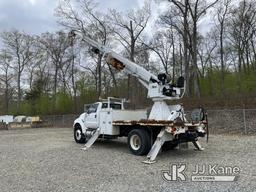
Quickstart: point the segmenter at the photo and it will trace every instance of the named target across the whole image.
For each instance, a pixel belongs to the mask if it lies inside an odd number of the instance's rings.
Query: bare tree
[[[174,27],[183,37],[184,55],[185,77],[188,82],[190,74],[193,81],[193,88],[195,96],[200,97],[200,89],[198,73],[198,63],[197,65],[198,57],[198,23],[203,16],[205,15],[207,10],[216,4],[219,1],[217,0],[207,3],[206,1],[198,0],[189,1],[189,0],[180,1],[176,0],[167,0],[174,5],[174,10],[168,11],[166,15],[163,15],[161,19],[164,23]],[[189,67],[189,57],[188,50],[191,56],[191,67]],[[177,17],[175,21],[173,21],[173,16]],[[188,94],[190,95],[190,91]]]
[[[18,93],[17,100],[17,113],[19,113],[22,96],[21,82],[21,78],[26,65],[28,65],[31,61],[33,57],[33,41],[34,41],[32,37],[26,34],[18,32],[19,31],[13,31],[9,32],[4,32],[0,35],[3,41],[4,46],[5,46],[8,53],[12,56],[14,65],[13,67],[16,72],[17,78],[17,95]]]
[[[59,80],[61,80],[63,84],[63,88],[65,91],[66,85],[66,76],[68,68],[69,68],[72,57],[70,53],[70,42],[68,38],[68,35],[61,31],[58,32],[54,34],[47,33],[43,34],[40,40],[43,46],[45,51],[46,51],[50,58],[50,61],[53,65],[53,72],[54,70],[53,79],[54,79],[53,84],[53,94],[55,98],[57,92]]]
[[[13,73],[11,72],[12,68],[11,64],[12,58],[7,52],[6,50],[2,50],[0,54],[0,67],[1,73],[0,80],[4,85],[4,105],[5,103],[4,109],[5,113],[8,113],[9,111],[9,105],[11,97],[11,90],[10,85],[11,87],[11,81],[13,77]]]
[[[212,1],[214,2],[207,3],[204,1],[199,0],[195,0],[195,2],[191,2],[187,5],[189,5],[189,12],[192,19],[192,32],[190,42],[191,40],[191,46],[192,66],[192,74],[194,81],[194,92],[195,96],[200,97],[201,93],[200,92],[200,88],[198,74],[198,66],[197,62],[198,48],[198,23],[202,16],[205,15],[206,11],[213,6],[219,1],[217,0]]]
[[[160,23],[163,23],[162,24],[170,29],[174,28],[181,36],[182,37],[183,51],[183,62],[184,66],[185,78],[187,82],[190,82],[190,66],[190,60],[189,51],[191,47],[190,42],[190,35],[189,30],[190,32],[189,21],[189,0],[180,1],[172,0],[168,0],[171,4],[170,3],[171,7],[164,14],[160,16]],[[186,93],[189,97],[191,95],[190,90],[191,89],[187,89]]]
[[[146,1],[143,7],[136,10],[132,10],[128,12],[124,15],[123,13],[116,11],[118,10],[112,9],[110,11],[110,16],[109,18],[113,27],[114,28],[112,28],[116,36],[116,38],[121,44],[124,47],[126,54],[127,52],[131,61],[135,62],[135,57],[137,53],[143,50],[141,50],[135,49],[139,47],[139,41],[143,38],[141,38],[143,34],[142,34],[146,27],[148,23],[151,13],[150,6],[151,5],[147,2]],[[136,78],[129,75],[128,78],[128,93],[127,97],[130,99],[132,104],[138,103],[138,92],[140,92]]]
[[[106,45],[108,40],[111,36],[111,32],[109,29],[108,24],[106,20],[106,16],[96,11],[98,6],[91,0],[79,0],[77,4],[79,8],[75,10],[74,9],[69,0],[62,0],[59,5],[57,10],[57,14],[60,19],[60,24],[64,26],[70,30],[76,30],[82,32],[82,34],[89,36],[95,40],[100,42],[104,45]],[[97,80],[97,84],[96,88],[98,97],[102,96],[101,95],[102,75],[102,63],[103,55],[98,53],[96,61],[97,65],[96,68]],[[107,65],[114,83],[115,88],[116,86],[115,74],[109,65]],[[92,58],[95,56],[91,54]]]
[[[33,60],[33,69],[29,69],[29,72],[32,73],[31,78],[33,75],[32,81],[36,79],[37,80],[41,80],[41,82],[45,82],[45,85],[42,87],[45,89],[41,90],[45,93],[49,93],[50,90],[52,90],[51,77],[51,71],[53,67],[52,66],[51,57],[47,50],[46,49],[44,44],[42,44],[41,40],[41,36],[37,36],[36,39],[35,46],[36,52],[35,56]],[[31,86],[29,87],[32,87],[33,82],[31,82]]]
[[[229,39],[236,51],[238,56],[238,71],[240,72],[244,71],[244,72],[248,71],[250,67],[249,65],[251,61],[250,60],[250,51],[251,53],[250,47],[252,40],[255,34],[256,21],[256,17],[255,6],[254,2],[249,0],[242,0],[239,4],[239,6],[235,7],[231,10],[231,16],[228,23],[229,27],[229,34],[228,32]]]
[[[217,13],[216,14],[218,23],[217,23],[219,30],[219,38],[220,50],[221,76],[221,83],[222,95],[224,96],[225,89],[224,85],[225,71],[224,50],[224,37],[226,29],[226,25],[227,17],[229,13],[230,3],[231,5],[231,0],[222,0],[218,5],[217,9]]]
[[[165,72],[168,76],[172,76],[172,80],[174,83],[176,75],[178,74],[182,74],[182,64],[181,59],[178,58],[181,50],[180,49],[180,36],[175,30],[174,31],[172,25],[171,28],[167,30],[157,32],[153,37],[149,47],[154,52],[155,52],[159,59],[163,67]]]
[[[166,33],[168,32],[159,32],[154,35],[150,44],[150,49],[154,51],[156,53],[160,60],[164,69],[165,73],[170,76],[170,72],[169,72],[171,65],[170,66],[171,60],[172,45],[173,43],[171,39],[170,39],[168,34]]]
[[[217,52],[218,44],[218,32],[215,30],[211,30],[213,31],[208,32],[206,36],[207,37],[201,37],[199,41],[198,49],[198,53],[201,65],[199,72],[200,73],[200,77],[203,78],[207,77],[209,84],[209,90],[208,94],[212,96],[214,96],[216,92],[215,91],[215,85],[213,77],[213,74],[216,67],[216,63],[220,63],[218,61],[219,56]]]

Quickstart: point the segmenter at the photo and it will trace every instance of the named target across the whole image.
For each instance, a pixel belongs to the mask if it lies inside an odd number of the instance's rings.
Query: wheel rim
[[[82,130],[77,129],[75,135],[76,135],[76,139],[79,140],[80,140],[82,136],[81,131]]]
[[[137,135],[132,135],[130,141],[130,145],[133,150],[139,150],[141,146],[141,140],[139,136]]]

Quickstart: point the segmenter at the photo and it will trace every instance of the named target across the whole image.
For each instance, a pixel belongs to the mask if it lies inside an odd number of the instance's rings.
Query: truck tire
[[[162,151],[166,151],[175,149],[178,145],[180,143],[178,141],[174,140],[175,141],[171,140],[173,141],[167,141],[163,144],[162,149]]]
[[[83,135],[82,130],[79,124],[76,124],[74,128],[74,138],[77,143],[85,143],[86,140],[84,134]]]
[[[146,155],[149,151],[151,147],[150,136],[150,135],[146,130],[140,129],[135,129],[131,131],[130,131],[128,135],[128,144],[129,148],[132,153],[132,154],[140,156],[141,155]]]

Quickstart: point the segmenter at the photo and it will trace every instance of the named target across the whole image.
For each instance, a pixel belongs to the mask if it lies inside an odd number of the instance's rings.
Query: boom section
[[[159,81],[156,76],[147,70],[135,63],[125,58],[107,47],[91,39],[86,36],[83,36],[83,40],[85,41],[93,47],[93,51],[98,54],[100,53],[104,55],[106,62],[119,71],[123,71],[128,74],[134,76],[140,80],[143,81],[142,83],[146,84],[147,89],[150,83],[159,83]]]

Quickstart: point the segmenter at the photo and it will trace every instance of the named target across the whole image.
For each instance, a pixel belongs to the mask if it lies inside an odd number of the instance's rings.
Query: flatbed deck
[[[126,125],[128,126],[132,126],[136,125],[143,126],[162,127],[166,127],[166,126],[170,127],[175,126],[179,126],[186,127],[184,126],[191,128],[198,126],[199,125],[198,121],[197,123],[192,122],[192,123],[177,122],[171,121],[155,120],[145,119],[141,119],[143,120],[135,121],[123,120],[113,121],[113,125],[118,126]],[[207,122],[202,122],[205,123]]]

